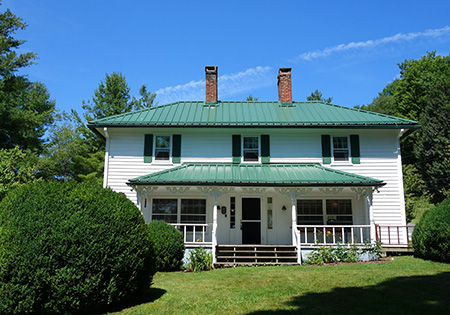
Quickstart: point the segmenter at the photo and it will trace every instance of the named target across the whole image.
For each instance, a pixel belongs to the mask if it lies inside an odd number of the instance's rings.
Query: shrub
[[[356,262],[362,260],[366,256],[368,260],[376,260],[380,257],[381,253],[381,243],[377,242],[374,244],[370,243],[366,243],[363,248],[359,248],[353,245],[347,246],[343,244],[339,243],[335,246],[326,246],[324,245],[312,251],[308,256],[304,264],[318,264],[320,265],[328,263],[347,262]]]
[[[152,221],[148,226],[151,240],[155,255],[156,271],[169,271],[180,270],[185,249],[183,236],[174,226],[170,225],[163,221]]]
[[[63,184],[55,182],[37,182],[22,186],[10,192],[0,203],[0,314],[35,313],[39,314],[72,313],[92,313],[101,312],[126,301],[150,285],[154,272],[151,245],[148,232],[143,219],[136,206],[123,195],[100,187],[84,184]]]
[[[415,255],[425,259],[450,263],[450,198],[439,204],[434,208],[424,213],[424,214],[416,225],[412,237],[412,241]]]
[[[213,269],[213,260],[212,253],[211,251],[207,251],[204,247],[200,247],[193,249],[190,253],[188,266],[188,270],[189,269],[195,272],[204,271],[210,270]]]

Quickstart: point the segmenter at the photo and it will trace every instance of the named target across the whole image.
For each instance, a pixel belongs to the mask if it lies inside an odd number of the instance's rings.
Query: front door
[[[261,205],[260,198],[242,198],[242,219],[241,223],[242,235],[242,244],[261,244]]]

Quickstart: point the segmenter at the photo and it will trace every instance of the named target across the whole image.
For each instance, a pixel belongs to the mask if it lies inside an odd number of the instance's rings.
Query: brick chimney
[[[278,96],[279,100],[283,103],[292,103],[292,98],[291,77],[291,68],[281,68],[279,69],[278,78],[278,84],[277,82],[278,88]]]
[[[218,67],[216,66],[206,66],[205,68],[206,82],[206,102],[209,103],[217,103],[218,99],[217,78],[218,71]]]

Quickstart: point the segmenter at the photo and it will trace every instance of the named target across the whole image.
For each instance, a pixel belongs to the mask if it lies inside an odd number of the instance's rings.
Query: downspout
[[[107,127],[104,127],[104,132],[106,141],[105,150],[105,155],[104,172],[103,187],[106,188],[108,187],[108,178],[109,164],[109,160],[110,142],[110,138]]]

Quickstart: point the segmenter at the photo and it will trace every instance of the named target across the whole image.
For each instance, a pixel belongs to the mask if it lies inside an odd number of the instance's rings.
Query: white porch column
[[[292,202],[292,214],[291,212],[292,220],[292,225],[291,223],[292,229],[292,243],[294,246],[298,246],[296,233],[297,225],[297,214],[295,202],[295,198],[291,198]]]
[[[376,239],[376,228],[374,219],[373,208],[372,203],[373,205],[373,192],[375,189],[375,187],[360,187],[356,188],[351,188],[351,190],[361,197],[364,197],[364,201],[366,210],[367,210],[370,228],[370,240],[373,244],[374,243]]]
[[[212,238],[212,249],[213,263],[216,263],[216,250],[215,250],[217,243],[217,234],[216,236],[217,230],[217,197],[214,198],[213,217]]]
[[[142,197],[149,199],[149,194],[158,189],[158,187],[146,186],[145,187],[141,186],[132,186],[133,190],[135,190],[137,194],[137,203],[136,203],[140,211],[144,218],[144,219],[148,219],[150,222],[151,220],[151,215],[150,218],[149,218],[144,215],[144,206],[146,205],[142,205]],[[150,223],[147,220],[146,220],[146,223]]]
[[[374,219],[373,208],[373,191],[369,191],[371,192],[366,196],[366,203],[368,207],[369,217],[369,223],[371,227],[370,232],[370,234],[371,242],[375,242],[376,238],[376,228]]]
[[[217,198],[234,190],[234,188],[232,187],[199,187],[198,190],[212,197],[214,201],[213,214],[212,238],[212,248],[213,264],[217,263],[216,256],[217,234],[218,223],[217,222]]]

